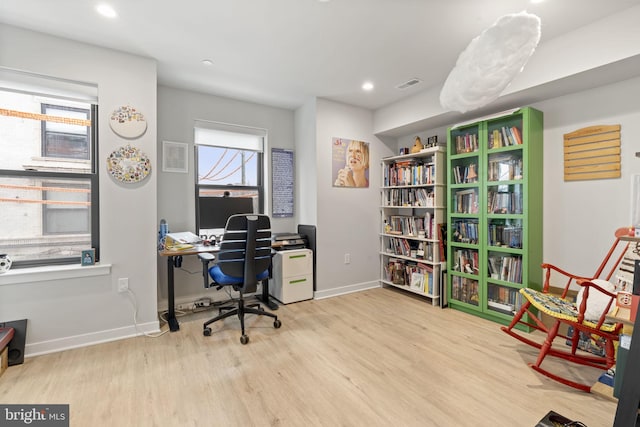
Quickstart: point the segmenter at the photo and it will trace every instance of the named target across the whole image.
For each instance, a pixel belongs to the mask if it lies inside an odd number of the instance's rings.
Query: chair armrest
[[[608,302],[601,313],[598,319],[597,326],[598,329],[605,323],[606,317],[613,303],[616,299],[616,294],[609,291],[588,279],[580,279],[575,282],[583,288],[582,300],[580,304],[577,308],[578,310],[578,323],[582,323],[585,319],[585,313],[587,309],[587,301],[592,288],[600,292],[608,298]]]
[[[200,252],[202,253],[198,253],[198,257],[204,262],[206,261],[207,263],[214,260],[215,258],[215,257],[212,253],[206,252]]]
[[[198,254],[198,258],[201,260],[203,269],[202,270],[203,278],[203,282],[204,288],[209,288],[216,283],[209,283],[209,263],[215,259],[215,256],[212,254],[207,252],[203,252]]]
[[[568,272],[554,265],[547,263],[541,264],[541,268],[545,271],[544,276],[543,293],[549,293],[551,272],[553,271],[565,277],[566,278],[566,282],[563,287],[563,291],[561,295],[561,298],[565,299],[570,287],[570,286],[573,281],[584,280],[592,280],[595,278],[591,277],[578,276]]]

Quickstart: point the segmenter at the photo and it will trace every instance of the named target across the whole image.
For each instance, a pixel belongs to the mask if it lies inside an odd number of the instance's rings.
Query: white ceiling
[[[503,15],[524,10],[539,16],[542,22],[542,42],[638,4],[640,0],[547,0],[536,5],[527,0],[335,0],[325,2],[314,0],[184,0],[175,3],[164,0],[104,0],[119,13],[116,19],[106,19],[94,11],[100,0],[1,0],[0,5],[0,22],[156,59],[158,64],[158,82],[164,85],[286,108],[297,108],[313,95],[371,109],[377,109],[431,87],[441,86],[460,53],[472,39]],[[395,87],[413,78],[421,79],[421,83],[404,91]],[[376,89],[365,93],[360,87],[365,80],[373,81]],[[204,59],[211,59],[214,65],[206,66],[200,62]]]

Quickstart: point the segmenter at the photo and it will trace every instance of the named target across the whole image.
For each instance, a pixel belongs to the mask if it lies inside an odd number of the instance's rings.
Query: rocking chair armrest
[[[543,292],[547,293],[549,292],[550,280],[551,272],[554,271],[565,277],[568,281],[564,284],[563,291],[561,297],[565,298],[571,284],[575,280],[576,282],[580,280],[593,280],[594,278],[587,277],[575,275],[564,270],[552,264],[546,263],[542,263],[541,268],[545,271],[544,278],[543,288]]]
[[[585,287],[594,288],[613,299],[617,298],[616,297],[616,294],[606,290],[599,285],[591,281],[594,279],[589,279],[583,278],[581,279],[577,279],[576,282],[579,285]]]
[[[608,302],[601,314],[598,320],[596,328],[599,330],[606,320],[606,316],[609,312],[611,306],[616,299],[616,294],[609,291],[597,284],[592,282],[590,279],[576,279],[577,284],[584,289],[581,303],[578,309],[578,323],[582,323],[584,320],[585,314],[587,307],[587,302],[591,288],[595,289],[608,297]]]

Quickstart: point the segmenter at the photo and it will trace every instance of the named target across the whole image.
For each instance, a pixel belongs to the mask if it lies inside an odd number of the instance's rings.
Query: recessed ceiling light
[[[110,18],[114,18],[118,15],[117,14],[113,8],[109,5],[105,4],[101,4],[96,7],[97,12],[101,14],[103,16]]]
[[[370,91],[373,90],[374,86],[372,82],[364,82],[362,86],[362,89],[366,91]]]
[[[332,0],[318,0],[318,2],[325,3],[327,3],[331,1]]]
[[[201,61],[203,65],[208,66],[209,66],[213,65],[213,61],[209,59],[205,59]]]

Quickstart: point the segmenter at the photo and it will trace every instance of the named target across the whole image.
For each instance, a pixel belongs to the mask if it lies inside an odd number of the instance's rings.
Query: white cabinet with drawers
[[[273,278],[269,280],[269,294],[284,304],[313,299],[313,251],[308,249],[283,250],[275,254],[272,261],[273,270],[272,274]]]

